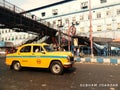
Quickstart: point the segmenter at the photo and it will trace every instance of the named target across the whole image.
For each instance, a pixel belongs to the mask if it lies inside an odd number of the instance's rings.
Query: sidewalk
[[[107,56],[109,57],[100,56],[96,56],[92,58],[90,57],[76,57],[73,59],[77,62],[84,63],[85,62],[96,63],[100,63],[113,64],[120,64],[120,57],[114,56],[116,57],[111,57]]]

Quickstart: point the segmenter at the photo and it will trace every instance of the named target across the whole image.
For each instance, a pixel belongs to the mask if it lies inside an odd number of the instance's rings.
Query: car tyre
[[[59,61],[54,61],[51,63],[50,70],[51,72],[56,75],[60,75],[63,74],[63,69],[64,69],[62,65]]]
[[[17,71],[21,70],[21,66],[19,62],[13,62],[13,68],[16,72]]]

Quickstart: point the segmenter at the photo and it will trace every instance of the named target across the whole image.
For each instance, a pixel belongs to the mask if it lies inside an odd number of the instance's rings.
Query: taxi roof
[[[37,45],[41,46],[46,45],[50,45],[46,43],[31,43],[29,44],[24,44],[18,47],[18,48],[22,48],[21,47],[30,45],[31,46]]]
[[[26,45],[49,45],[46,43],[31,43],[29,44],[23,44]],[[22,46],[23,46],[23,45],[22,44]]]

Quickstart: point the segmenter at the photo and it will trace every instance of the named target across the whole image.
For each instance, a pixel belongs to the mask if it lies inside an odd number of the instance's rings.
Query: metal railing
[[[26,14],[22,14],[20,15],[24,15],[23,16],[36,21],[47,26],[56,30],[59,30],[59,27],[55,25],[53,25],[50,23],[46,21],[44,21],[40,18],[35,15],[34,15],[30,13],[24,13]],[[0,0],[0,6],[4,8],[8,9],[13,12],[20,14],[20,13],[24,12],[26,11],[22,9],[4,0]]]

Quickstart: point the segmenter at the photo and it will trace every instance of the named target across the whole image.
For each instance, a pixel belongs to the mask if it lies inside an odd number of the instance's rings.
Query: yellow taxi
[[[20,47],[18,49],[15,53],[7,54],[6,57],[6,62],[5,60],[6,65],[7,65],[11,66],[9,67],[17,71],[21,70],[22,67],[28,67],[45,68],[49,68],[52,73],[55,74],[62,74],[64,69],[65,68],[69,68],[73,66],[74,62],[74,58],[71,52],[63,51],[56,51],[52,50],[50,46],[49,45],[49,44],[44,43],[42,44],[27,44],[23,45]]]

